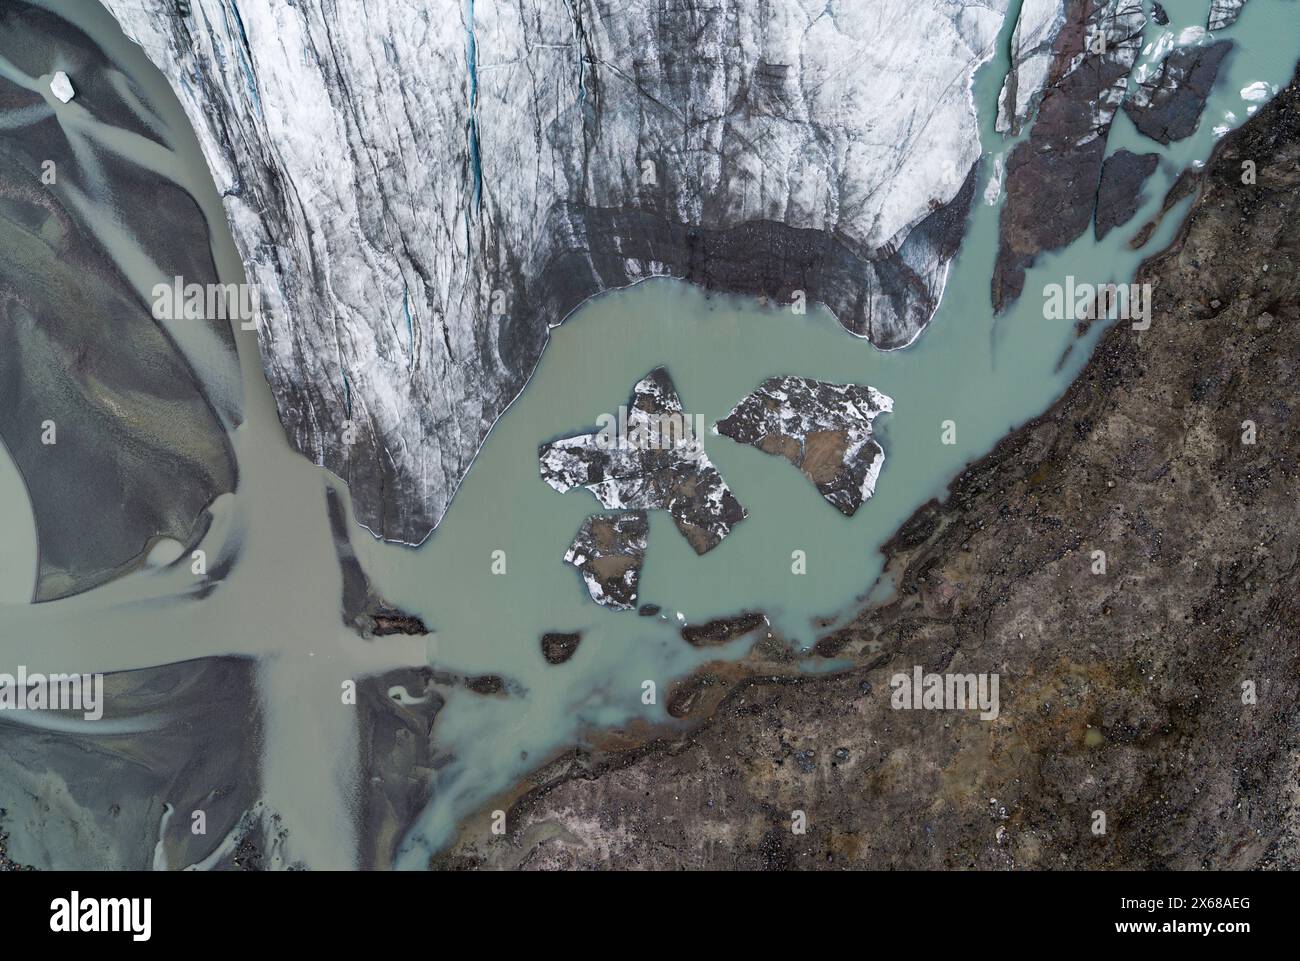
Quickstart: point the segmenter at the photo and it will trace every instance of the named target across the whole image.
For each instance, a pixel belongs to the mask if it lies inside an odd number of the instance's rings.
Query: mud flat
[[[252,661],[241,658],[207,658],[178,664],[105,675],[103,719],[86,722],[75,712],[48,712],[40,718],[10,719],[0,715],[0,809],[0,834],[10,834],[0,845],[0,859],[50,869],[179,869],[202,860],[236,827],[259,795],[260,777],[256,755],[243,749],[259,737],[261,720],[255,701]]]
[[[234,340],[228,323],[193,320],[171,331],[153,318],[145,293],[155,282],[180,276],[200,285],[216,282],[207,221],[191,194],[165,172],[175,158],[163,110],[126,77],[93,38],[54,13],[17,1],[0,13],[0,54],[9,66],[0,81],[0,348],[0,457],[11,456],[26,484],[39,542],[34,598],[43,602],[87,590],[139,565],[161,537],[191,546],[206,530],[205,506],[236,485],[236,468],[225,430],[239,422],[238,397],[204,388],[184,345],[202,343],[214,371],[234,366]],[[57,65],[67,65],[78,93],[67,103],[51,92],[49,76]]]

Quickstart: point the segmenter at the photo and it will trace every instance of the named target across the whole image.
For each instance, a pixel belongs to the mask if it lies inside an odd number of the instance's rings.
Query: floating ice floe
[[[1004,159],[1002,155],[998,155],[994,161],[993,171],[984,193],[984,202],[991,207],[996,205],[1001,195],[1004,170]]]
[[[1248,85],[1240,91],[1240,95],[1243,100],[1258,103],[1267,100],[1277,92],[1276,88],[1263,81],[1258,81]]]
[[[1237,126],[1238,121],[1237,117],[1233,111],[1225,111],[1223,121],[1213,128],[1213,135],[1216,140],[1224,136]]]
[[[70,80],[66,73],[59,71],[54,74],[50,82],[50,91],[55,97],[65,104],[71,101],[76,94]]]

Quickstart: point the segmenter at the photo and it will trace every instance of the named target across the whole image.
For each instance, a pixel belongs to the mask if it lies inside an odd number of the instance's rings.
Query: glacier
[[[936,308],[974,190],[980,146],[971,82],[976,68],[993,54],[1010,0],[846,3],[803,0],[664,5],[643,0],[473,0],[464,4],[374,0],[357,7],[278,0],[100,0],[168,78],[196,129],[251,281],[260,289],[262,359],[290,443],[349,483],[358,521],[383,538],[417,544],[437,525],[491,426],[525,386],[554,327],[591,296],[657,275],[683,278],[715,290],[824,301],[847,330],[886,350],[912,343]],[[1037,15],[1021,39],[1035,51],[1020,88],[1040,87],[1045,38],[1059,19],[1059,3],[1025,2]]]

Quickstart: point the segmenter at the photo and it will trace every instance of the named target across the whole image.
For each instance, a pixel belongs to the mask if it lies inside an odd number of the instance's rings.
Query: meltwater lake
[[[1087,283],[1123,283],[1174,235],[1182,210],[1168,217],[1142,250],[1126,246],[1182,170],[1208,156],[1217,135],[1245,120],[1255,102],[1242,94],[1254,84],[1286,85],[1300,53],[1294,3],[1254,0],[1225,36],[1236,42],[1194,137],[1164,148],[1141,137],[1121,111],[1107,146],[1161,154],[1136,218],[1098,243],[1090,231],[1068,249],[1038,259],[1019,301],[995,318],[989,301],[1001,198],[987,183],[1013,144],[992,129],[997,96],[1007,66],[1002,42],[973,84],[985,150],[966,240],[951,268],[938,314],[912,345],[885,353],[846,332],[829,312],[712,294],[673,280],[651,280],[588,302],[557,328],[527,388],[494,427],[438,529],[418,549],[381,542],[351,523],[350,544],[381,595],[430,626],[430,636],[361,639],[339,619],[342,577],[327,518],[326,489],[347,497],[342,483],[288,448],[263,376],[255,332],[236,331],[236,355],[200,338],[176,338],[195,371],[220,395],[239,469],[238,488],[212,505],[213,522],[200,546],[209,558],[230,558],[229,570],[213,591],[198,597],[190,570],[158,546],[153,563],[83,595],[32,605],[38,538],[23,478],[0,446],[0,662],[46,671],[117,672],[222,655],[255,659],[263,736],[242,749],[259,754],[262,799],[288,830],[275,862],[325,868],[356,866],[356,710],[339,702],[341,681],[425,663],[449,673],[502,676],[510,693],[492,698],[449,685],[433,731],[439,757],[428,806],[399,847],[398,866],[419,868],[452,839],[459,823],[559,752],[635,721],[669,725],[663,702],[642,703],[643,681],[654,680],[660,691],[710,660],[744,658],[755,637],[697,650],[680,637],[680,627],[755,609],[769,616],[773,632],[817,670],[834,669],[809,653],[828,621],[850,616],[878,586],[882,545],[911,514],[1007,433],[1047,409],[1086,363],[1102,322],[1080,336],[1072,322],[1045,320],[1042,291],[1070,276]],[[600,414],[618,412],[635,382],[658,365],[668,369],[687,412],[712,425],[769,376],[788,374],[875,387],[893,399],[894,409],[874,423],[886,459],[873,496],[850,518],[841,515],[788,462],[708,433],[705,451],[749,515],[716,549],[698,557],[664,513],[653,513],[639,600],[663,608],[653,618],[598,607],[563,556],[582,520],[601,506],[584,490],[556,493],[538,475],[537,445],[592,428]],[[190,191],[210,221],[212,256],[224,282],[242,282],[242,271],[218,198],[181,111],[161,77],[96,3],[48,2],[102,44],[165,133],[170,149],[160,152],[53,101],[49,109],[95,149],[129,155]],[[74,865],[75,849],[23,848],[20,825],[36,799],[0,788],[0,807],[10,809],[13,856]],[[1184,29],[1204,22],[1205,3],[1169,4],[1171,24],[1146,26],[1149,45],[1162,35],[1197,43]],[[582,632],[577,653],[561,666],[545,662],[538,639],[546,631]],[[123,270],[143,292],[159,281],[122,245]],[[105,737],[130,736],[127,729],[40,718],[39,723]],[[806,574],[791,571],[794,551],[806,554]],[[165,709],[135,723],[168,725]],[[70,512],[112,509],[101,504],[68,504]],[[0,727],[39,721],[5,716]]]

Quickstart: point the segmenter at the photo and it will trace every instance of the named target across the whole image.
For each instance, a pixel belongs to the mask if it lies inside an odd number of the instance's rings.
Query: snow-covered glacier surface
[[[1054,57],[1053,46],[1067,15],[1067,0],[1023,0],[1011,40],[1011,65],[999,99],[997,125],[999,132],[1017,134],[1028,117],[1045,86]]]
[[[372,0],[358,5],[270,0],[101,0],[175,87],[205,151],[251,280],[262,288],[262,356],[287,434],[298,448],[348,481],[359,521],[384,537],[417,543],[437,524],[491,425],[527,382],[554,325],[590,296],[655,274],[682,277],[715,289],[824,301],[847,329],[885,350],[911,343],[933,314],[963,227],[980,149],[969,85],[975,68],[992,53],[1009,0],[972,4],[955,0],[723,0],[709,4],[584,0]],[[1038,48],[1056,17],[1056,4],[1046,4],[1021,42]],[[1026,75],[1021,90],[1042,85]]]

